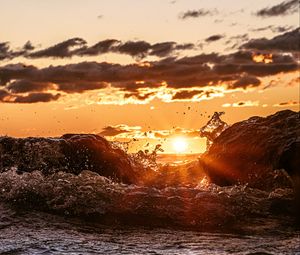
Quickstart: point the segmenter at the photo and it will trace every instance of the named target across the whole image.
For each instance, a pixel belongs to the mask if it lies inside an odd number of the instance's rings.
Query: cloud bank
[[[165,101],[192,100],[208,99],[230,90],[245,90],[261,86],[261,78],[283,73],[299,71],[299,63],[295,53],[299,52],[299,28],[270,39],[263,38],[249,41],[243,44],[239,50],[233,53],[225,55],[214,53],[183,57],[170,56],[174,50],[185,50],[195,46],[191,44],[177,44],[173,42],[168,42],[153,44],[149,44],[143,41],[121,43],[115,40],[108,40],[102,41],[91,47],[85,47],[85,41],[78,38],[68,40],[61,43],[40,51],[28,53],[33,48],[27,45],[24,50],[30,57],[57,56],[64,58],[76,54],[101,54],[111,50],[118,45],[118,52],[142,58],[147,54],[163,57],[158,60],[141,62],[125,65],[103,62],[85,62],[40,68],[32,65],[12,64],[0,67],[0,101],[10,103],[27,103],[55,101],[69,94],[79,94],[90,91],[100,91],[110,88],[122,94],[123,99],[132,99],[142,102],[147,102],[157,97]],[[2,44],[2,52],[11,52],[6,44]],[[169,95],[161,95],[167,91]]]

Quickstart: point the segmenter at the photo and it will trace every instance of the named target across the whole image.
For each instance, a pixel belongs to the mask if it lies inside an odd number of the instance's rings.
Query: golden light
[[[147,62],[141,62],[137,63],[138,66],[143,67],[151,67],[152,66],[151,63]]]
[[[172,143],[173,148],[176,153],[183,153],[187,151],[188,145],[188,144],[185,138],[181,137],[178,137],[174,138],[174,139]]]
[[[273,58],[272,54],[253,54],[253,61],[259,63],[264,62],[262,63],[268,64],[273,62],[272,56]]]

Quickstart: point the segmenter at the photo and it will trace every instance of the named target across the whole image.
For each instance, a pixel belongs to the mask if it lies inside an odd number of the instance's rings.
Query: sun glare
[[[174,138],[174,139],[172,143],[173,148],[176,153],[182,153],[186,152],[187,148],[188,148],[188,144],[185,138],[181,137],[178,137]]]

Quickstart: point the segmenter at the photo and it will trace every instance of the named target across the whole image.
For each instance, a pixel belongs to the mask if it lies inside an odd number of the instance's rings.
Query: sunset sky
[[[132,150],[151,148],[158,143],[162,143],[166,153],[174,153],[174,139],[184,137],[187,142],[186,152],[197,153],[205,150],[205,140],[199,137],[199,128],[204,125],[215,111],[225,111],[224,120],[231,124],[254,115],[265,116],[284,109],[299,111],[299,59],[300,53],[299,0],[254,0],[248,1],[226,0],[81,0],[53,0],[49,1],[33,0],[0,0],[1,15],[0,42],[0,134],[20,137],[31,136],[57,136],[67,133],[94,133],[103,135],[112,140],[138,139],[132,145]]]

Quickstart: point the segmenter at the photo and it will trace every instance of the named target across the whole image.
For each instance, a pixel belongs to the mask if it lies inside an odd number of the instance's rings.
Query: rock
[[[114,180],[126,183],[138,183],[142,175],[150,170],[135,162],[123,150],[113,147],[111,143],[101,136],[89,134],[68,134],[58,138],[22,138],[0,137],[0,173],[12,167],[16,167],[18,172],[31,172],[35,170],[41,171],[45,174],[49,174],[60,171],[70,172],[68,173],[78,174],[84,170],[89,170]]]
[[[212,182],[222,186],[240,183],[247,183],[254,186],[258,186],[264,175],[273,170],[284,168],[293,179],[300,175],[300,124],[299,113],[288,110],[284,110],[267,117],[252,117],[247,120],[239,122],[228,128],[217,137],[210,148],[201,158],[201,166]]]

